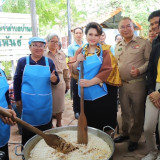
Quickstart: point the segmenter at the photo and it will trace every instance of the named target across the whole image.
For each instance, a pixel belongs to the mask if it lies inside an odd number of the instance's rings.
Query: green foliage
[[[39,29],[41,34],[45,34],[46,30],[51,28],[55,25],[57,25],[61,28],[67,28],[67,0],[36,0],[36,10],[37,14],[39,17]],[[3,6],[3,10],[4,12],[17,13],[30,13],[30,0],[6,0],[6,2]],[[79,23],[85,20],[85,18],[86,12],[82,11],[77,11],[76,7],[73,2],[72,4],[71,2],[71,11],[72,23]]]
[[[81,5],[83,5],[83,9],[82,7],[81,10],[85,10],[87,13],[87,19],[89,19],[93,17],[98,17],[105,14],[109,13],[117,9],[117,8],[121,8],[123,9],[122,16],[126,16],[129,17],[140,24],[143,28],[143,33],[142,33],[146,38],[148,34],[148,28],[149,24],[148,19],[147,21],[149,15],[152,11],[160,9],[160,4],[158,0],[118,0],[97,0],[99,1],[93,0],[84,0]],[[79,1],[78,3],[80,3]]]
[[[2,64],[5,68],[4,70],[7,77],[11,77],[11,71],[12,65],[10,60],[10,62],[8,61],[3,61]]]
[[[67,7],[65,2],[63,1],[65,0],[58,0],[60,1],[53,0],[47,1],[41,0],[37,0],[36,2],[37,14],[39,15],[40,29],[43,26],[51,25],[52,26],[56,24],[61,23],[56,19],[64,18],[65,14],[66,16]],[[67,20],[62,21],[64,22]]]
[[[19,13],[30,13],[30,0],[6,0],[5,4],[3,6],[3,10],[4,12]]]
[[[74,1],[71,1],[70,6],[71,4],[71,21],[74,26],[75,26],[81,23],[85,20],[86,20],[87,16],[87,12],[84,10],[78,10],[76,5],[75,5]]]
[[[94,17],[98,17],[101,15],[105,14],[114,10],[117,8],[122,8],[123,10],[123,16],[128,16],[132,19],[139,23],[143,28],[144,35],[147,36],[148,34],[148,26],[149,24],[147,20],[148,17],[151,12],[160,8],[159,0],[106,0],[80,0],[82,1],[76,0],[70,0],[71,8],[71,23],[73,26],[77,26],[82,22],[86,20]],[[40,33],[46,34],[46,30],[51,29],[53,26],[58,25],[60,30],[65,30],[67,27],[67,0],[36,0],[36,9],[37,13],[39,16],[39,23]],[[18,13],[30,13],[30,0],[6,0],[5,4],[3,6],[3,11],[5,12]]]
[[[148,30],[149,26],[148,17],[151,12],[160,8],[160,5],[158,1],[156,0],[152,1],[154,0],[147,1],[149,0],[140,0],[142,1],[136,0],[120,0],[122,1],[116,0],[111,0],[112,7],[116,9],[117,8],[122,8],[123,10],[122,14],[123,16],[127,16],[129,17],[140,24],[143,28],[143,30],[142,35],[146,37],[147,39],[148,34]]]
[[[65,94],[65,98],[68,100],[70,100],[71,99],[70,90]]]

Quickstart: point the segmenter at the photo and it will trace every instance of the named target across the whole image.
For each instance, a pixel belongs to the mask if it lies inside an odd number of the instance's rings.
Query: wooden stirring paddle
[[[84,111],[84,89],[85,88],[81,87],[81,91],[80,106],[80,115],[78,119],[78,133],[77,137],[78,141],[78,144],[83,144],[87,145],[88,143],[88,134],[87,125],[87,121]],[[83,62],[81,62],[81,79],[83,79]]]
[[[0,115],[2,115],[6,117],[10,118],[14,121],[18,123],[27,129],[36,134],[37,134],[42,137],[49,146],[59,151],[60,152],[65,153],[65,154],[70,152],[76,149],[78,149],[78,148],[73,146],[72,144],[67,142],[62,138],[55,134],[46,134],[40,130],[35,127],[34,127],[28,123],[18,118],[19,117],[13,118],[11,114],[11,113],[8,112],[4,109],[0,107]]]

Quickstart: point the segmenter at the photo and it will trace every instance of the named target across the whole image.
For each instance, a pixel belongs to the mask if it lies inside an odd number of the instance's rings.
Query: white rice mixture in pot
[[[39,142],[38,142],[30,153],[30,157],[29,160],[101,160],[108,159],[112,153],[110,148],[108,144],[102,139],[90,133],[88,133],[88,143],[87,145],[77,144],[77,131],[63,131],[56,134],[63,138],[68,142],[72,143],[73,145],[78,147],[80,149],[74,150],[74,151],[67,154],[64,154],[60,152],[58,152],[54,149],[48,146],[42,138]]]

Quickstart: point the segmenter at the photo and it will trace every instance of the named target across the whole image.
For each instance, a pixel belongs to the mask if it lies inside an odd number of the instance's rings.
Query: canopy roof
[[[93,21],[98,23],[102,25],[103,28],[116,29],[118,29],[118,25],[119,21],[124,17],[120,14],[122,14],[122,10],[123,9],[119,8],[114,11],[110,13],[103,14],[103,15],[97,18],[97,17],[88,20],[79,25],[78,27],[80,27],[84,28],[89,22],[93,22]],[[134,24],[134,29],[137,30],[142,30],[142,26],[133,20],[132,20]],[[72,31],[75,30],[73,29],[77,27],[73,27]]]

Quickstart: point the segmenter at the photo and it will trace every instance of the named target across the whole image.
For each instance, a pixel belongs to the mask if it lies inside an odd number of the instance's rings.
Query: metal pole
[[[68,28],[68,42],[70,46],[71,42],[71,38],[72,40],[71,33],[71,26],[70,13],[70,0],[67,0],[67,14]],[[73,79],[71,79],[71,83],[70,94],[70,98],[73,99]]]
[[[37,22],[36,11],[36,7],[35,0],[30,0],[31,13],[31,17],[32,31],[32,36],[38,36]]]
[[[2,10],[2,6],[0,6],[0,12],[4,11]]]
[[[1,1],[0,4],[0,12],[3,12],[3,7],[2,7],[5,2],[5,0],[0,0]]]
[[[71,38],[72,40],[71,33],[71,26],[70,13],[70,0],[67,0],[67,12],[68,18],[67,16],[68,26],[68,38],[69,46],[71,43]]]

